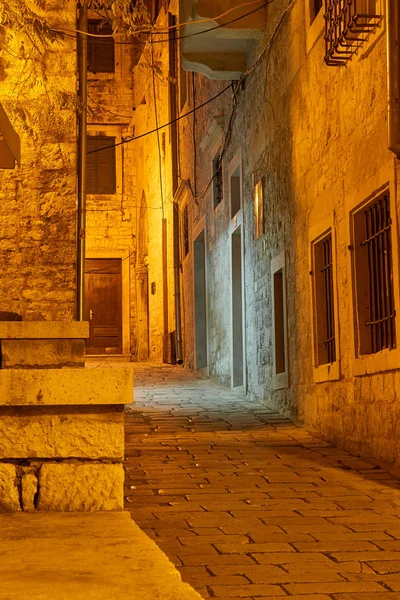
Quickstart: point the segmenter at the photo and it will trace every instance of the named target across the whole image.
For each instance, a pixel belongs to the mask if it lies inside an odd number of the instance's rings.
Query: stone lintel
[[[21,406],[32,405],[36,406],[55,405],[95,405],[130,404],[133,399],[133,372],[131,368],[106,369],[98,368],[87,369],[83,368],[67,368],[65,369],[6,369],[0,370],[0,406]]]
[[[2,321],[0,324],[0,339],[85,339],[89,338],[89,322],[65,321]]]

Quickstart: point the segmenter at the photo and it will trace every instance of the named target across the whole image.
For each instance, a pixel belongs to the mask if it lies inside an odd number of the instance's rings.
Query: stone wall
[[[123,405],[132,401],[133,369],[84,369],[85,345],[89,329],[87,323],[19,322],[0,324],[0,353],[2,357],[0,372],[0,512],[76,511],[119,510],[123,508],[124,471],[122,463],[124,456],[124,426]],[[38,352],[37,342],[46,343],[46,353]]]
[[[2,274],[0,285],[0,305],[2,310],[16,311],[31,320],[55,319],[64,320],[72,319],[75,311],[76,197],[76,62],[75,41],[69,38],[40,42],[29,29],[19,25],[18,29],[10,27],[1,28],[2,48],[0,59],[0,101],[21,140],[21,165],[12,170],[0,170],[0,266]],[[76,5],[73,1],[47,0],[44,11],[37,13],[53,27],[75,28]],[[7,9],[12,9],[16,3],[11,3]],[[37,39],[36,45],[32,45],[32,39]]]
[[[175,331],[173,251],[173,200],[171,158],[172,152],[170,127],[165,127],[132,143],[137,168],[137,187],[138,197],[146,204],[148,233],[147,254],[145,263],[148,268],[148,282],[149,354],[151,359],[157,361],[171,361],[171,350],[170,333]],[[169,76],[168,43],[155,43],[144,47],[143,54],[134,72],[135,135],[139,136],[145,133],[168,123],[170,119],[170,110],[168,94]],[[167,24],[167,15],[162,7],[157,22],[157,27],[166,29]],[[166,253],[163,249],[163,220],[166,234]]]
[[[232,331],[230,312],[231,297],[228,192],[228,166],[236,152],[241,149],[243,170],[243,209],[246,367],[248,391],[354,452],[395,463],[400,461],[397,426],[400,406],[396,391],[399,387],[399,364],[390,370],[361,375],[355,362],[349,217],[349,210],[389,181],[393,193],[397,193],[398,166],[387,146],[386,123],[386,38],[383,24],[344,69],[324,65],[323,14],[309,27],[308,3],[296,2],[292,7],[259,65],[236,96],[237,106],[230,142],[223,163],[224,200],[213,210],[211,189],[195,202],[190,200],[191,231],[205,215],[207,233],[209,366],[210,374],[226,384],[231,382]],[[309,235],[327,218],[335,225],[338,314],[339,320],[339,379],[315,383],[313,363]],[[202,150],[202,142],[212,129],[213,119],[223,117],[221,139],[225,139],[232,105],[230,91],[196,113],[197,179],[194,185],[192,128],[181,126],[181,177],[191,181],[192,189],[202,190],[210,180],[212,149]],[[272,374],[273,362],[271,261],[283,250],[286,254],[289,388],[274,390]],[[193,251],[183,265],[186,364],[194,368]],[[263,178],[265,234],[254,240],[253,181]],[[277,1],[269,9],[269,27],[250,58],[250,64],[267,45],[288,3]],[[196,104],[211,98],[228,83],[209,81],[203,75],[195,74]],[[394,277],[398,278],[398,247],[394,255]],[[395,237],[399,207],[392,216]]]

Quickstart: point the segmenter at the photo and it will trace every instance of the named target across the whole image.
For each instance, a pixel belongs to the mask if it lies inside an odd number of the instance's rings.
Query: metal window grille
[[[214,209],[221,202],[223,197],[222,186],[222,159],[219,153],[214,158],[212,163],[213,175],[213,189]]]
[[[334,66],[344,65],[363,44],[367,39],[368,34],[376,28],[380,21],[380,15],[375,14],[375,4],[374,0],[325,0],[325,38],[326,48],[325,61],[327,65]]]
[[[321,242],[322,264],[321,272],[323,279],[324,301],[325,333],[326,333],[326,339],[322,340],[326,350],[326,358],[328,363],[333,363],[336,359],[335,327],[334,320],[334,303],[333,280],[332,249],[332,235],[330,234]]]
[[[188,210],[188,206],[186,205],[183,211],[182,233],[183,239],[183,256],[184,258],[188,255],[189,251],[189,227]]]
[[[395,348],[395,319],[393,284],[391,234],[390,202],[389,195],[385,195],[366,207],[364,211],[365,233],[365,239],[361,242],[361,246],[366,246],[368,259],[369,319],[365,324],[370,329],[371,347],[372,354],[387,348]]]

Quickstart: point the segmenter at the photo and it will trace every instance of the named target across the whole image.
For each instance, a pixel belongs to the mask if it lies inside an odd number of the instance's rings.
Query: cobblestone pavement
[[[192,584],[205,598],[265,600],[287,596],[293,600],[400,600],[400,482],[373,464],[332,447],[263,406],[186,372],[180,367],[136,366],[135,403],[126,410],[126,506],[139,526],[154,539],[180,570],[183,579]]]

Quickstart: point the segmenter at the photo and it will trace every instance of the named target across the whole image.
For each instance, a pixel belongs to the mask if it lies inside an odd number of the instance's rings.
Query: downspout
[[[174,254],[173,258],[174,262],[174,293],[175,315],[176,346],[176,361],[178,365],[183,364],[182,349],[181,309],[180,278],[179,242],[179,210],[177,202],[173,202],[173,225],[174,247]]]
[[[85,272],[86,218],[86,166],[87,144],[87,61],[88,53],[86,35],[80,35],[78,38],[78,79],[79,83],[78,102],[79,111],[78,122],[78,174],[77,223],[77,321],[84,321],[85,299]],[[79,20],[78,29],[83,32],[87,32],[87,0],[84,0],[79,10]]]
[[[386,6],[387,48],[387,73],[388,95],[388,145],[390,150],[400,156],[400,9],[399,0],[387,0]]]

